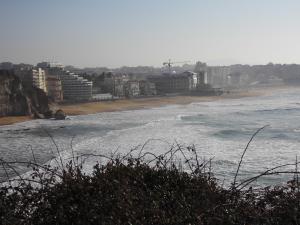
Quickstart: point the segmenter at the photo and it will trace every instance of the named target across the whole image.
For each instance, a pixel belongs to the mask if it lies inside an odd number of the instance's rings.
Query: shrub
[[[184,152],[181,147],[159,156],[149,153],[140,154],[134,157],[131,153],[124,156],[115,156],[102,165],[96,163],[91,174],[84,174],[80,163],[74,163],[74,158],[62,169],[29,163],[33,168],[33,172],[30,178],[16,178],[19,182],[15,184],[9,182],[0,189],[0,208],[1,224],[5,225],[24,224],[44,225],[63,224],[104,224],[108,225],[127,224],[194,224],[207,225],[214,224],[249,224],[253,225],[286,224],[298,224],[300,218],[299,201],[300,203],[299,185],[296,179],[284,186],[255,190],[251,187],[245,190],[236,185],[229,188],[221,187],[211,173],[209,162],[199,162],[198,157],[194,148],[186,149],[195,157],[189,158]],[[176,160],[175,155],[180,151],[185,161]],[[146,158],[151,155],[152,159]]]

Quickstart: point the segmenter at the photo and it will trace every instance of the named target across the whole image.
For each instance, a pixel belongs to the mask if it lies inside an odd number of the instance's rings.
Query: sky
[[[294,0],[25,0],[0,0],[0,61],[10,61],[16,63],[26,63],[35,64],[42,61],[60,62],[66,65],[73,65],[79,67],[99,67],[104,66],[112,68],[123,66],[162,66],[163,62],[169,59],[176,61],[188,61],[192,63],[199,61],[206,62],[210,65],[219,65],[240,64],[295,63],[300,64],[300,0]]]

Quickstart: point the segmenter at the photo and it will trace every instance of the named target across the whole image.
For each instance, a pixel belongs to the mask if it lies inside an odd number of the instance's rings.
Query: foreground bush
[[[105,224],[109,225],[122,224],[230,224],[286,224],[299,224],[300,218],[299,202],[300,198],[298,182],[295,180],[284,187],[265,188],[258,191],[250,188],[246,191],[239,190],[234,186],[226,189],[218,185],[210,172],[206,172],[207,164],[186,160],[184,164],[188,167],[188,171],[183,169],[184,165],[179,163],[175,164],[170,158],[157,157],[150,163],[143,158],[130,156],[121,160],[117,157],[108,161],[105,165],[95,165],[92,174],[88,175],[84,174],[80,165],[70,162],[59,174],[60,170],[47,167],[40,168],[34,167],[34,172],[30,179],[21,178],[18,185],[6,185],[0,189],[0,212],[1,224],[5,225],[24,224],[50,225],[57,224]]]

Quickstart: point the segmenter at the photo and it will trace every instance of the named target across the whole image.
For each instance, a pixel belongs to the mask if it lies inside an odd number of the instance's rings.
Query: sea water
[[[8,161],[36,161],[40,163],[45,163],[59,154],[67,161],[72,155],[89,154],[110,154],[114,152],[125,153],[146,143],[144,150],[159,154],[169,150],[173,143],[178,143],[183,146],[194,145],[200,158],[208,160],[212,158],[212,171],[221,183],[230,184],[233,180],[241,155],[252,135],[261,127],[268,125],[265,129],[258,133],[250,145],[245,155],[238,177],[238,181],[252,177],[266,170],[279,165],[289,163],[295,163],[296,157],[300,155],[300,89],[294,88],[290,89],[277,90],[270,94],[257,97],[249,97],[237,99],[225,99],[208,102],[199,102],[186,105],[169,105],[164,107],[115,112],[108,112],[90,115],[73,116],[64,121],[46,120],[37,120],[6,126],[0,127],[0,151],[2,159]],[[280,176],[265,176],[258,180],[254,185],[278,185],[289,180],[292,176],[284,175]],[[99,157],[89,157],[85,164],[90,167],[99,161]],[[24,165],[18,165],[18,171],[24,172],[29,169]],[[5,171],[0,167],[0,176],[4,181]],[[296,167],[287,167],[283,170],[294,170]]]

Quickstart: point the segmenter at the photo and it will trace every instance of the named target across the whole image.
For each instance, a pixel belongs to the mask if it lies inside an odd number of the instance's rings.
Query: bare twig
[[[17,176],[21,179],[19,180],[23,180],[22,175],[21,177],[20,173],[18,173],[16,169],[7,162],[4,160],[0,158],[0,161],[5,164],[11,169],[13,170],[16,175]]]
[[[73,142],[76,136],[77,135],[73,135],[70,143],[71,153],[72,151],[72,160],[74,167],[75,165],[75,157],[74,153]]]
[[[36,163],[28,161],[5,161],[1,159],[0,160],[1,161],[3,162],[11,168],[14,168],[10,165],[15,164],[23,164],[33,166],[40,168],[41,168],[46,171],[49,172],[50,172],[56,175],[61,178],[62,177],[61,174],[58,173],[53,170],[55,169],[52,169],[46,166],[38,164],[39,163]],[[15,168],[14,171],[20,178],[21,176],[21,175],[15,171]]]
[[[296,164],[282,164],[284,165],[280,165],[267,170],[262,173],[258,175],[253,177],[246,180],[245,180],[235,187],[238,188],[240,189],[238,190],[241,190],[259,178],[266,175],[270,175],[270,172],[275,170],[281,168],[289,166],[292,166]],[[239,188],[240,187],[242,188]]]
[[[9,177],[8,171],[7,170],[3,162],[1,162],[3,169],[7,178],[7,180],[8,182],[10,178]]]
[[[236,179],[238,175],[241,164],[243,160],[243,158],[250,144],[256,135],[262,130],[266,127],[270,125],[266,125],[262,127],[257,130],[252,136],[246,146],[240,159],[237,169],[237,171],[236,171],[233,183],[233,187],[235,187],[236,181]]]
[[[139,159],[143,151],[147,144],[148,144],[153,141],[160,141],[169,145],[170,147],[170,143],[165,140],[161,139],[157,139],[153,138],[152,139],[148,139],[142,146],[139,152],[138,157]]]
[[[175,141],[179,150],[184,158],[186,163],[189,167],[191,172],[193,172],[193,169],[190,163],[190,159],[188,159],[182,149],[182,148],[177,141]]]
[[[56,151],[59,157],[61,166],[61,169],[64,170],[64,165],[62,159],[62,157],[60,153],[59,147],[56,142],[54,138],[50,132],[46,129],[43,127],[42,128],[43,130],[47,135],[50,139],[54,145],[56,149]],[[59,166],[59,164],[56,159],[55,159],[58,164]]]

